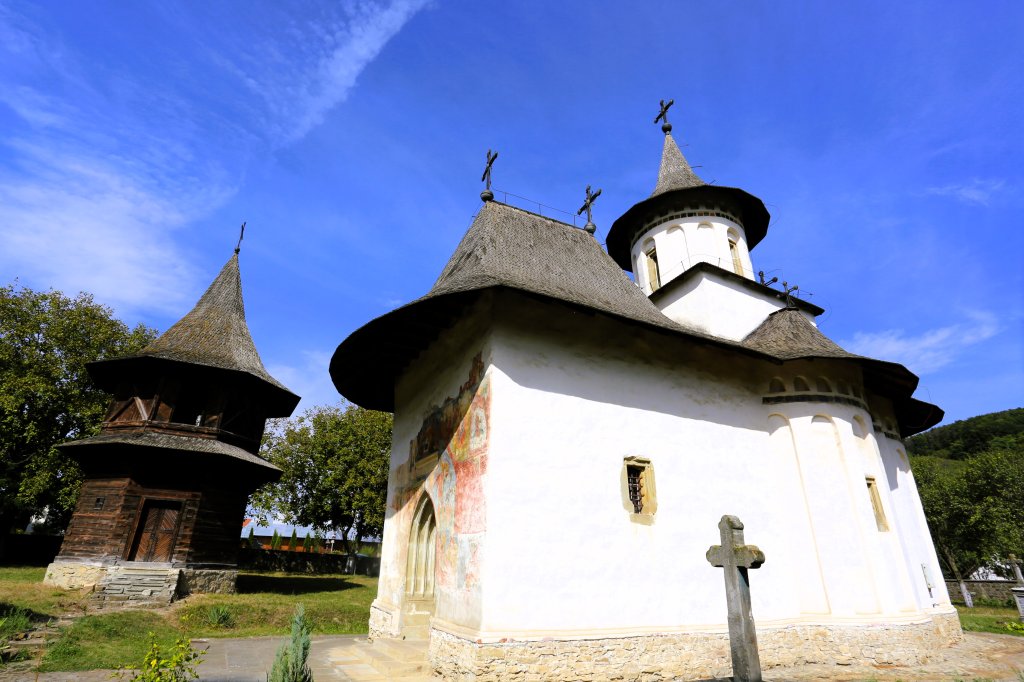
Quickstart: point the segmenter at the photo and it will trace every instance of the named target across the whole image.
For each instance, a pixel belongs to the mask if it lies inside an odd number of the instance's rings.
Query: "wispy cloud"
[[[0,257],[0,272],[32,286],[91,291],[103,301],[125,309],[177,311],[198,292],[182,286],[201,287],[190,264],[192,254],[179,233],[229,200],[242,184],[248,160],[299,140],[324,121],[329,111],[347,98],[360,75],[425,2],[402,0],[299,6],[264,5],[259,12],[234,15],[225,5],[149,8],[139,6],[135,12],[172,13],[149,23],[163,33],[149,37],[144,55],[95,54],[95,44],[80,39],[72,27],[51,26],[48,21],[20,13],[0,1],[0,62],[13,66],[0,72]]]
[[[890,330],[879,332],[858,332],[850,339],[841,341],[840,345],[852,352],[870,357],[897,362],[920,374],[930,373],[949,365],[968,347],[994,336],[999,330],[996,316],[989,312],[978,311],[967,314],[968,319],[960,323],[926,331],[916,335],[910,335],[902,330]]]
[[[931,187],[926,190],[927,194],[950,197],[962,202],[975,205],[988,206],[993,196],[1002,190],[1005,185],[1005,180],[983,180],[975,178],[967,183],[951,184],[938,187]]]

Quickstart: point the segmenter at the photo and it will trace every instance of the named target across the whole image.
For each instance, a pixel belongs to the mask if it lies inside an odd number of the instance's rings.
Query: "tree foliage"
[[[263,487],[252,497],[251,504],[264,524],[271,516],[280,515],[289,523],[338,531],[346,552],[350,551],[349,537],[353,535],[360,550],[362,538],[379,536],[383,529],[391,445],[392,415],[348,405],[344,407],[314,407],[297,418],[273,423],[264,438],[262,455],[283,470],[280,482]]]
[[[966,579],[979,568],[987,567],[1004,574],[1010,572],[1005,559],[1010,552],[1024,557],[1024,411],[1017,409],[974,418],[936,429],[908,440],[908,450],[917,453],[912,464],[925,513],[940,559],[954,579]]]
[[[136,352],[156,337],[156,331],[139,324],[133,330],[114,317],[111,309],[94,302],[89,294],[81,293],[72,299],[57,291],[38,292],[10,285],[0,288],[0,536],[48,509],[50,527],[63,529],[76,500],[81,476],[73,461],[54,447],[58,443],[96,433],[110,398],[93,385],[85,369],[86,362]]]

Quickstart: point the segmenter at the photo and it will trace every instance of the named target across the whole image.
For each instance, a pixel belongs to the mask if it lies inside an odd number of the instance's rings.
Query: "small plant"
[[[206,616],[207,624],[213,627],[222,628],[231,628],[234,624],[234,619],[229,608],[225,605],[212,605],[207,609]]]
[[[250,531],[248,537],[248,543],[252,549],[261,549],[262,547],[259,541],[255,538],[254,528],[250,528]]]
[[[1015,633],[1024,634],[1024,623],[1011,621],[1006,623],[1006,629],[1011,632]],[[1024,679],[1024,672],[1022,672],[1017,674],[1019,679]]]
[[[20,633],[30,630],[32,626],[30,612],[23,608],[7,604],[0,604],[0,644],[8,641]]]
[[[153,633],[148,633],[151,641],[150,647],[140,667],[123,666],[113,675],[121,680],[127,679],[131,682],[186,682],[199,679],[197,668],[206,652],[194,649],[188,637],[181,635],[170,650],[164,654]],[[125,677],[130,674],[130,678]]]
[[[267,682],[313,682],[313,677],[307,663],[311,643],[309,634],[311,629],[305,618],[303,605],[299,604],[296,608],[292,621],[291,639],[279,648],[271,669],[267,676]]]

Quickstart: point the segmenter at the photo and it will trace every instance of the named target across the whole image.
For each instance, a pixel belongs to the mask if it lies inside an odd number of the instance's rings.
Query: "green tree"
[[[281,546],[281,537],[276,529],[275,529],[272,536],[270,548],[273,550],[279,550]]]
[[[293,528],[289,544],[289,551],[296,551],[298,539],[297,534],[297,529]]]
[[[90,294],[81,293],[72,299],[57,291],[36,292],[28,288],[11,285],[0,287],[0,541],[12,529],[24,526],[32,516],[45,514],[49,527],[63,530],[76,501],[81,475],[75,462],[54,447],[62,442],[95,434],[109,404],[109,396],[96,388],[84,367],[91,361],[137,352],[155,338],[156,331],[141,324],[131,329],[114,317],[111,309],[94,302]]]
[[[995,437],[988,441],[988,449],[974,454],[963,461],[932,457],[916,457],[913,461],[913,470],[926,516],[940,559],[964,592],[963,580],[985,565],[998,571],[1004,568],[1002,560],[1010,553],[1024,555],[1024,432],[1015,435]]]
[[[349,537],[353,535],[360,550],[362,538],[380,535],[383,529],[391,445],[392,419],[390,414],[347,405],[343,407],[314,407],[297,418],[279,422],[269,429],[262,448],[262,455],[283,470],[281,481],[258,490],[251,502],[263,520],[280,513],[289,523],[336,530],[346,551],[350,553]]]

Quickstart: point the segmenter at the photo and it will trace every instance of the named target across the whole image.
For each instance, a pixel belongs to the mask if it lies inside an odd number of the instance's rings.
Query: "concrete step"
[[[390,656],[412,662],[427,662],[428,658],[429,649],[427,640],[412,640],[414,641],[386,638],[378,638],[370,645],[379,649]]]

